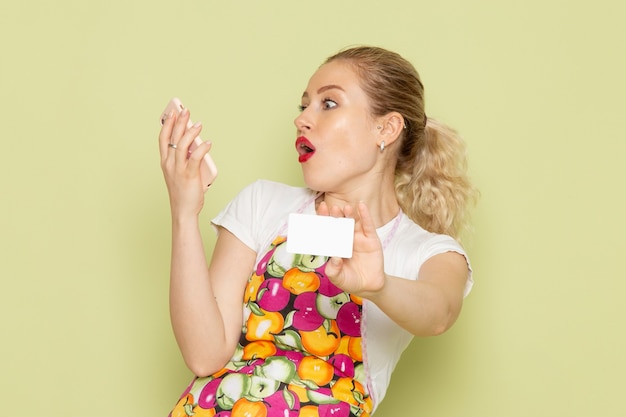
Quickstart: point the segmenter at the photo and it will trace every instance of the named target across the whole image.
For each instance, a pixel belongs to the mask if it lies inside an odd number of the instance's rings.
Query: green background
[[[204,122],[204,139],[211,139],[220,177],[206,196],[203,232],[210,247],[214,237],[208,221],[238,190],[259,177],[301,185],[292,120],[309,77],[325,57],[350,44],[372,44],[396,50],[416,64],[426,86],[427,114],[456,127],[468,142],[471,174],[483,195],[473,214],[475,233],[466,243],[475,271],[476,285],[455,328],[439,338],[416,339],[405,354],[377,416],[499,417],[624,416],[625,336],[624,204],[626,84],[625,3],[616,1],[573,2],[552,0],[496,1],[284,1],[42,1],[18,2],[3,1],[0,7],[0,193],[0,325],[0,400],[3,415],[98,416],[166,416],[191,378],[177,351],[168,319],[169,209],[157,151],[158,117],[170,96],[180,96],[192,111],[192,119]]]

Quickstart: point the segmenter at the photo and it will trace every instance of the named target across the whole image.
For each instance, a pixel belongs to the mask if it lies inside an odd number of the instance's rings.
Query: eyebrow
[[[332,89],[338,89],[345,92],[345,91],[341,86],[333,84],[329,84],[331,85],[326,85],[319,88],[316,93],[319,94]],[[308,97],[308,93],[305,91],[302,96],[303,98]]]

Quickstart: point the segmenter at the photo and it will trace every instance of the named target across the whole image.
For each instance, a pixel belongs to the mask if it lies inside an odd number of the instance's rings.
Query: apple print
[[[282,332],[282,333],[274,335],[274,340],[277,346],[278,347],[288,349],[284,352],[291,352],[292,349],[303,350],[301,338],[298,332],[294,330],[288,329]],[[285,327],[287,327],[287,322],[285,322]]]
[[[267,311],[277,312],[286,307],[289,301],[291,293],[283,287],[281,279],[271,278],[265,280],[260,286],[257,298],[257,304],[263,309]]]
[[[288,390],[284,389],[276,392],[270,396],[265,398],[264,401],[266,403],[268,412],[267,417],[299,417],[300,403],[298,397]]]
[[[330,358],[329,362],[334,368],[334,372],[336,376],[341,377],[346,377],[353,378],[355,373],[354,363],[351,358],[347,355],[343,354],[337,354]]]
[[[278,389],[280,385],[280,381],[265,377],[256,375],[252,375],[250,379],[251,381],[249,391],[249,395],[256,398],[261,399],[265,398],[275,393]]]
[[[339,311],[341,307],[350,301],[350,297],[348,293],[340,292],[340,293],[330,296],[319,294],[316,298],[316,305],[317,309],[321,315],[325,318],[330,319],[336,319]]]
[[[265,363],[260,367],[263,376],[285,383],[290,383],[296,374],[296,364],[286,357],[284,356],[274,356],[266,359]]]
[[[339,309],[336,320],[342,334],[358,337],[361,336],[360,328],[361,322],[361,313],[358,305],[352,302],[347,302]]]
[[[338,399],[334,398],[332,392],[330,388],[320,388],[314,391],[312,390],[307,391],[307,395],[310,400],[318,404],[336,404],[340,402]],[[319,415],[324,415],[323,413]]]
[[[299,330],[310,331],[317,329],[323,323],[324,319],[318,312],[316,308],[316,301],[317,295],[313,292],[306,292],[297,296],[294,301],[295,312],[293,316],[293,327]]]
[[[301,351],[295,350],[285,350],[287,351],[282,351],[276,355],[281,355],[283,356],[295,364],[296,368],[298,367],[304,355]]]
[[[246,362],[246,364],[242,366],[238,370],[238,372],[249,375],[253,374],[255,369],[259,365],[263,362],[262,359],[254,359],[256,360]]]
[[[249,393],[251,382],[251,376],[237,373],[232,373],[225,376],[222,380],[217,390],[216,396],[218,405],[220,408],[230,410],[236,401]]]
[[[355,366],[354,373],[354,379],[361,383],[361,384],[365,384],[366,379],[366,375],[365,366],[363,363],[359,363],[359,364]]]
[[[276,247],[267,266],[267,272],[271,275],[275,277],[282,277],[287,270],[300,263],[302,255],[289,253],[286,250],[286,243],[282,243]]]
[[[267,268],[268,265],[275,251],[275,248],[267,252],[264,256],[259,262],[256,269],[256,274],[257,276],[261,276],[266,272]]]
[[[203,387],[198,398],[198,405],[202,408],[207,409],[214,408],[217,404],[217,391],[219,386],[222,380],[218,378],[212,380]]]
[[[320,277],[320,285],[318,291],[321,294],[325,296],[332,297],[337,295],[343,292],[340,288],[334,285],[330,280],[325,273],[319,273]]]
[[[313,271],[325,264],[329,257],[322,256],[308,255],[302,255],[300,259],[298,264],[293,265],[297,267],[302,271],[307,272]]]
[[[350,404],[343,402],[339,402],[335,404],[321,404],[319,407],[319,416],[345,417],[350,417]]]

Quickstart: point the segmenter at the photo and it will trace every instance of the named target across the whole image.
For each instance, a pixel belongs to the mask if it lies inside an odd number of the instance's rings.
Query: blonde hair
[[[403,211],[415,222],[427,230],[436,233],[446,234],[458,239],[467,222],[466,210],[477,194],[467,175],[466,149],[463,141],[456,131],[437,121],[426,117],[424,106],[424,88],[417,72],[413,65],[397,53],[378,47],[361,46],[343,50],[328,58],[325,63],[342,59],[351,64],[359,77],[361,86],[369,98],[373,116],[383,116],[391,112],[398,112],[403,116],[405,125],[399,141],[395,171],[395,185],[398,201]]]

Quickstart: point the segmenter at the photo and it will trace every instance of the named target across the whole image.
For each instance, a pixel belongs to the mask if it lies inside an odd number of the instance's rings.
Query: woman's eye
[[[323,100],[322,101],[322,108],[325,110],[334,109],[337,105],[337,103],[333,100],[329,99],[325,99]],[[299,111],[302,112],[308,108],[308,104],[302,104],[298,106]]]
[[[331,109],[336,107],[337,105],[338,104],[334,101],[330,99],[324,99],[323,102],[323,108],[326,109]]]

